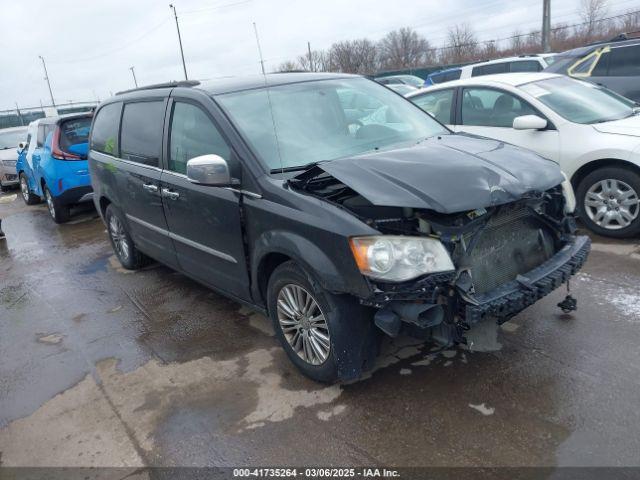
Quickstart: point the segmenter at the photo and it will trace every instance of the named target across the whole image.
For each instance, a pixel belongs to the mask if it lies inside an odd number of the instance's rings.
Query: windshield
[[[558,114],[571,122],[583,124],[590,124],[616,120],[628,117],[635,113],[634,102],[610,91],[592,84],[563,77],[529,83],[519,88],[535,97]]]
[[[26,140],[27,132],[26,126],[24,129],[21,129],[4,132],[0,131],[0,150],[10,149],[18,147],[19,143]]]
[[[416,142],[434,135],[449,133],[446,129],[417,107],[385,87],[364,78],[352,78],[298,83],[228,94],[216,97],[255,152],[271,170],[304,166],[310,164],[387,148],[403,143]]]

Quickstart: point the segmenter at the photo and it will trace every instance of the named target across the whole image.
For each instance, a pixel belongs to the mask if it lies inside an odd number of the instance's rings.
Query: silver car
[[[0,190],[6,187],[18,184],[18,178],[16,170],[16,164],[18,157],[17,149],[20,143],[26,141],[27,135],[27,127],[14,127],[0,130]]]

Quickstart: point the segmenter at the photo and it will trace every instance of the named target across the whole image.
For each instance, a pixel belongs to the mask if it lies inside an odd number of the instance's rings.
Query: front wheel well
[[[100,211],[101,214],[104,219],[105,217],[107,207],[111,204],[111,202],[107,197],[101,196],[99,201]]]
[[[616,167],[625,168],[640,174],[640,167],[637,165],[628,161],[616,159],[600,159],[588,163],[579,168],[574,174],[571,179],[571,182],[574,190],[577,190],[582,180],[592,172],[601,168],[612,167]]]
[[[266,307],[267,304],[267,289],[270,277],[277,267],[286,262],[292,260],[291,257],[281,253],[273,252],[264,256],[259,263],[257,271],[257,277],[258,285],[261,297]]]

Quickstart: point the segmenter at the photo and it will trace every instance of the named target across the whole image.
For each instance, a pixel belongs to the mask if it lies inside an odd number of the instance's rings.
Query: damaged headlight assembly
[[[350,238],[350,245],[358,267],[361,273],[371,278],[393,282],[401,282],[410,280],[426,274],[450,271],[455,270],[451,257],[442,243],[437,239],[421,237],[382,235],[378,236],[354,237]]]

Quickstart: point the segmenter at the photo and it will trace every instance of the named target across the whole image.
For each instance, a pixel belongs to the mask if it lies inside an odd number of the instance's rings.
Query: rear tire
[[[333,294],[323,289],[315,279],[291,260],[277,267],[270,278],[267,290],[268,310],[276,334],[289,358],[304,375],[318,382],[329,383],[356,379],[373,366],[378,350],[380,333],[373,323],[372,315],[351,296]],[[301,308],[297,308],[300,304],[304,304]]]
[[[587,228],[600,235],[618,238],[625,238],[634,236],[640,233],[640,180],[640,174],[627,168],[617,167],[608,167],[595,170],[586,176],[580,183],[577,190],[577,207],[579,215]]]
[[[20,186],[22,197],[26,205],[35,205],[41,201],[40,197],[32,193],[29,189],[28,185],[28,181],[25,174],[22,171],[19,176],[20,182]]]
[[[52,218],[56,223],[60,224],[68,222],[70,218],[70,207],[67,205],[61,204],[60,201],[53,196],[47,186],[48,185],[43,186],[44,191],[44,195],[48,210]]]
[[[107,208],[105,214],[105,220],[107,227],[108,235],[113,249],[118,259],[124,268],[131,270],[136,270],[141,268],[149,263],[149,258],[140,252],[136,247],[128,231],[123,214],[111,204]]]

